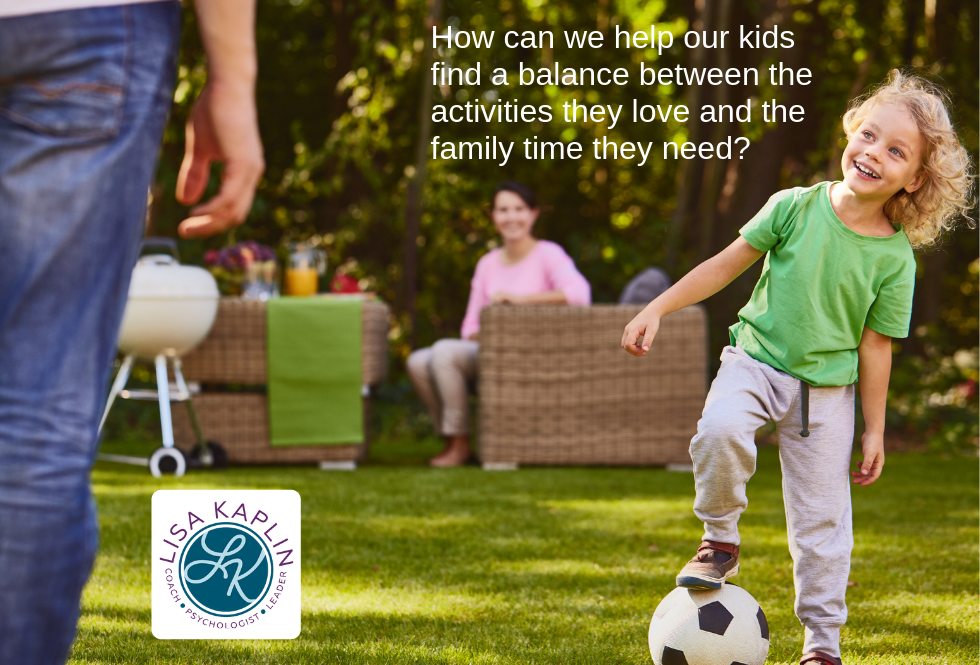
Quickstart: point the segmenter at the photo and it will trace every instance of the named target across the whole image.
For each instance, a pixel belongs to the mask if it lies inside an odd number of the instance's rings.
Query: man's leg
[[[180,21],[177,3],[159,3],[48,13],[0,20],[0,664],[30,665],[64,663],[75,631],[80,595],[94,559],[98,529],[87,479],[95,454],[96,433],[130,277],[144,223],[147,190],[152,180],[166,114],[170,104]]]

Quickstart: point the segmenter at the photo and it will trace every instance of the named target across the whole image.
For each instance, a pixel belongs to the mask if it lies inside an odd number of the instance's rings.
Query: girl
[[[539,304],[589,305],[591,298],[590,284],[576,269],[573,261],[558,244],[536,238],[531,234],[539,212],[533,192],[521,183],[506,181],[498,186],[493,196],[491,215],[494,224],[503,241],[503,246],[493,250],[481,258],[475,270],[460,339],[442,339],[430,347],[416,350],[408,358],[407,369],[415,389],[425,404],[435,426],[446,442],[445,450],[429,462],[434,467],[456,466],[466,463],[471,457],[469,435],[469,388],[476,380],[478,361],[479,313],[484,306],[501,303],[518,305]]]
[[[868,486],[880,477],[884,461],[883,432],[892,338],[908,335],[915,273],[913,248],[927,246],[969,210],[972,188],[969,159],[952,128],[943,93],[925,80],[893,71],[886,82],[866,98],[853,101],[842,122],[849,142],[842,157],[843,181],[779,191],[740,231],[741,238],[691,272],[637,315],[623,332],[622,347],[640,357],[648,351],[664,315],[713,295],[766,253],[763,271],[752,295],[730,331],[731,346],[725,348],[691,447],[696,489],[694,512],[706,527],[697,555],[678,573],[676,585],[696,589],[716,589],[739,571],[738,517],[747,505],[745,487],[756,466],[755,431],[769,420],[777,425],[790,550],[794,561],[795,611],[805,629],[802,664],[840,665],[840,630],[846,619],[845,593],[853,544],[848,469],[853,439],[855,382],[858,378],[866,427],[862,438],[863,462],[852,474],[855,485]]]

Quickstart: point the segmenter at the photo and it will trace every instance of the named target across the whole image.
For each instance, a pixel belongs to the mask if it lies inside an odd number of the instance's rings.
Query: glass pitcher
[[[314,248],[305,243],[294,243],[289,245],[289,259],[284,278],[284,289],[285,295],[294,296],[306,296],[313,295],[318,292],[319,278],[325,274],[327,265],[326,253],[321,249]]]

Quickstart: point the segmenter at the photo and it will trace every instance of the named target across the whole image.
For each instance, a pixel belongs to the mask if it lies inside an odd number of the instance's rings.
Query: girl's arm
[[[852,471],[853,483],[867,486],[876,481],[881,474],[884,462],[884,449],[883,438],[886,400],[891,364],[891,338],[865,326],[858,349],[859,369],[859,387],[865,424],[865,431],[862,437],[863,460],[858,471]]]
[[[678,282],[648,305],[626,326],[622,340],[623,348],[632,355],[643,356],[648,350],[659,327],[660,319],[667,314],[699,302],[721,290],[766,253],[756,249],[740,236],[723,251],[694,268]]]

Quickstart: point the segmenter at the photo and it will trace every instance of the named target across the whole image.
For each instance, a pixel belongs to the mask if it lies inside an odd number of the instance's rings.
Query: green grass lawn
[[[555,664],[650,664],[646,632],[653,611],[700,540],[701,526],[692,513],[693,476],[656,469],[530,469],[492,474],[473,467],[434,471],[415,464],[434,451],[432,441],[412,446],[381,445],[373,454],[376,463],[351,472],[323,472],[313,468],[235,468],[154,481],[144,469],[99,463],[92,479],[103,525],[101,550],[87,590],[71,663],[136,663]],[[844,630],[844,658],[848,664],[978,663],[978,460],[898,453],[889,456],[882,479],[870,488],[853,487],[855,547],[848,600],[850,619]],[[150,633],[150,496],[159,488],[290,488],[302,494],[303,631],[294,641],[159,641]],[[744,556],[737,582],[761,601],[773,634],[768,663],[798,663],[803,631],[793,614],[792,564],[787,547],[776,449],[761,449],[758,472],[749,486],[750,506],[740,521]]]

